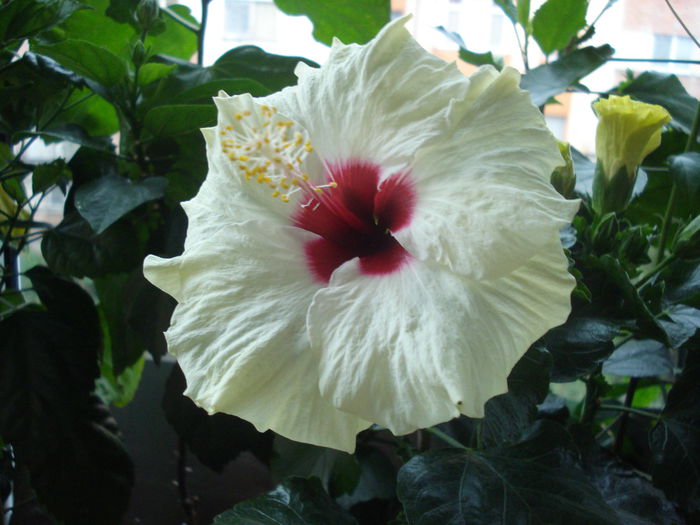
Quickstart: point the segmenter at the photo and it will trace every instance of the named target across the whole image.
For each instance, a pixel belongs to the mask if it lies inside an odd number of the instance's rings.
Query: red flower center
[[[368,275],[378,275],[390,273],[398,269],[411,257],[391,234],[409,224],[415,201],[415,192],[410,181],[404,173],[392,175],[379,186],[380,167],[369,162],[351,161],[330,167],[326,178],[338,185],[320,195],[309,196],[310,201],[293,216],[294,225],[321,236],[304,244],[305,256],[311,272],[317,281],[327,283],[335,269],[348,260],[358,257],[361,272]]]

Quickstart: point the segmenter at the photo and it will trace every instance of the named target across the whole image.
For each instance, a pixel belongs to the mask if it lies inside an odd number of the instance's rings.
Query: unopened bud
[[[574,190],[576,179],[572,157],[569,143],[557,141],[564,164],[554,169],[550,178],[551,183],[556,190],[565,198],[569,199],[574,196]]]

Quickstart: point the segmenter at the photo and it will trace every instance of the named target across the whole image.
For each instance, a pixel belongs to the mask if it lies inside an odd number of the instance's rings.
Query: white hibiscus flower
[[[167,260],[149,255],[143,268],[148,279],[179,301],[166,335],[170,352],[176,356],[187,378],[187,395],[208,411],[233,414],[295,440],[352,452],[356,433],[375,422],[400,435],[460,416],[482,417],[487,399],[507,391],[506,376],[533,341],[567,318],[573,284],[557,233],[575,214],[579,202],[565,200],[548,184],[551,171],[562,162],[557,145],[527,93],[520,89],[518,72],[484,67],[466,79],[455,67],[427,53],[408,35],[402,18],[389,25],[367,46],[334,44],[328,63],[318,69],[298,65],[298,85],[258,100],[246,95],[215,98],[219,111],[218,126],[204,130],[210,171],[197,196],[183,205],[190,221],[183,255]]]

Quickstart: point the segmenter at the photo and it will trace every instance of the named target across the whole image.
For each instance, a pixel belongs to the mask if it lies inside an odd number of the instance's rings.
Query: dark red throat
[[[326,177],[329,182],[336,181],[337,187],[324,190],[323,196],[308,194],[308,204],[298,210],[292,218],[296,226],[319,235],[320,238],[307,242],[304,247],[306,259],[315,280],[327,283],[335,269],[348,260],[358,257],[362,274],[377,275],[390,273],[400,268],[411,257],[391,234],[409,224],[415,202],[415,191],[409,178],[403,173],[392,175],[379,186],[380,168],[375,164],[359,161],[351,161],[330,167]]]

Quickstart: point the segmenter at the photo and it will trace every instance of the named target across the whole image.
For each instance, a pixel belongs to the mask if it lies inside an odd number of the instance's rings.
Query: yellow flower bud
[[[622,211],[628,203],[636,177],[638,167],[646,156],[659,146],[661,139],[661,132],[664,125],[671,121],[671,116],[663,107],[632,100],[629,96],[611,96],[606,99],[601,99],[592,105],[599,119],[596,134],[596,153],[598,162],[593,199],[594,208],[601,213],[612,211]]]

